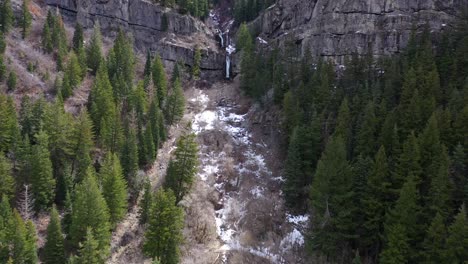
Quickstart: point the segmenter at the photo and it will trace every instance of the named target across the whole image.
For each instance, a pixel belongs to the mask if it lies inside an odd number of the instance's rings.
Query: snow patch
[[[210,130],[214,129],[214,123],[217,118],[216,112],[208,110],[195,115],[194,120],[192,124],[192,130],[193,130],[195,134],[197,134],[205,130]]]
[[[293,231],[287,234],[282,240],[280,244],[281,248],[285,249],[289,249],[293,246],[295,245],[299,245],[300,246],[304,244],[304,237],[297,229],[293,229]]]

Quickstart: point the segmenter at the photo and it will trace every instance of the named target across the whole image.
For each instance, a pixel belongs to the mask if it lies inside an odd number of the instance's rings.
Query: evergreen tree
[[[137,190],[137,182],[138,160],[138,150],[137,143],[136,134],[134,126],[127,121],[125,126],[125,136],[126,140],[124,142],[121,153],[120,157],[123,171],[123,173],[127,181],[129,189],[134,194]]]
[[[47,230],[47,235],[46,242],[44,248],[44,262],[47,264],[57,264],[66,263],[66,258],[64,244],[64,239],[61,227],[60,218],[57,210],[55,206],[53,206],[50,217],[50,221]]]
[[[376,155],[374,165],[367,180],[367,185],[363,202],[364,206],[364,211],[366,218],[364,225],[364,228],[366,233],[367,245],[375,248],[377,253],[381,247],[384,228],[383,224],[387,210],[389,207],[392,196],[391,183],[391,177],[386,154],[384,147],[382,145]]]
[[[144,186],[144,193],[140,208],[140,222],[141,224],[145,224],[149,221],[150,211],[152,207],[153,198],[152,189],[151,183],[149,179],[147,179]]]
[[[37,144],[32,146],[32,153],[30,162],[31,166],[32,175],[31,176],[32,192],[35,200],[35,206],[37,210],[45,209],[49,207],[54,199],[55,189],[56,182],[53,176],[52,164],[50,158],[50,154],[48,148],[48,137],[44,131],[40,131],[35,137]]]
[[[373,102],[369,102],[366,107],[364,111],[365,111],[361,121],[359,125],[359,129],[358,129],[356,142],[355,153],[361,154],[365,156],[371,156],[375,153],[376,143],[377,119],[375,115],[374,104]]]
[[[0,121],[1,119],[0,126],[0,150],[6,153],[13,150],[16,142],[19,136],[19,130],[17,117],[14,102],[12,97],[8,97],[0,94]]]
[[[13,24],[14,20],[14,16],[10,0],[4,0],[0,5],[0,29],[3,33],[7,33],[11,28]]]
[[[243,50],[247,48],[251,48],[252,38],[248,28],[247,27],[246,23],[242,23],[239,29],[238,37],[237,39],[236,48],[240,50]]]
[[[351,129],[352,123],[350,122],[351,118],[351,115],[349,106],[347,98],[344,98],[340,106],[336,121],[336,125],[334,135],[342,137],[346,145],[347,149],[347,154],[349,150],[349,146],[351,135]]]
[[[1,30],[0,28],[0,54],[4,54],[6,49],[6,46],[5,35]],[[1,3],[0,5],[0,11],[1,9]],[[0,21],[1,19],[1,14],[0,16]]]
[[[86,231],[84,242],[80,245],[79,256],[76,261],[77,264],[99,264],[104,263],[104,259],[103,259],[99,249],[99,242],[95,239],[93,235],[93,231],[91,227],[88,227]]]
[[[26,223],[25,227],[26,231],[25,236],[24,256],[25,260],[24,263],[30,264],[34,264],[38,263],[37,248],[37,240],[38,240],[34,223],[30,220],[29,219]]]
[[[80,50],[84,47],[84,42],[83,27],[78,23],[76,23],[75,26],[74,34],[72,40],[72,47],[76,54],[78,54]]]
[[[78,247],[79,243],[85,240],[87,228],[93,227],[92,233],[98,244],[97,249],[101,258],[107,257],[109,253],[109,245],[111,234],[110,234],[109,211],[106,202],[100,191],[94,175],[93,174],[93,168],[88,168],[88,173],[81,183],[77,185],[75,192],[75,197],[73,202],[71,219],[70,234],[72,244],[74,248]]]
[[[327,256],[331,256],[346,245],[347,238],[351,236],[349,223],[350,219],[349,215],[352,209],[350,203],[352,183],[350,177],[350,169],[346,158],[346,154],[344,140],[339,136],[332,139],[327,145],[318,163],[315,175],[311,186],[310,195],[311,210],[315,216],[312,225],[311,231],[313,234],[310,241],[310,245],[314,250],[318,250]]]
[[[93,130],[92,123],[86,110],[87,109],[82,110],[75,123],[74,123],[72,139],[73,148],[72,153],[71,174],[74,175],[75,182],[80,183],[86,176],[88,167],[90,167],[92,163],[91,156],[91,151],[94,145],[93,142]]]
[[[1,154],[0,155],[0,183],[1,181],[0,190],[0,196],[2,197],[6,197],[6,199],[10,199],[14,196],[15,190],[15,181],[13,177],[12,176],[11,165],[9,161]]]
[[[4,62],[4,59],[3,54],[0,54],[0,82],[1,82],[5,79],[6,73],[6,66]]]
[[[90,111],[90,115],[93,122],[96,135],[98,135],[99,142],[108,149],[111,149],[113,144],[113,134],[116,124],[115,120],[116,108],[113,98],[112,91],[112,87],[109,80],[105,63],[102,63],[99,67],[99,69],[89,97]]]
[[[182,209],[175,205],[176,203],[176,198],[171,190],[167,191],[161,190],[156,193],[152,206],[147,232],[145,234],[145,241],[143,247],[143,252],[148,256],[152,258],[158,257],[162,263],[173,264],[179,263],[179,245],[182,241],[183,215]]]
[[[174,155],[174,158],[170,160],[167,170],[166,175],[165,187],[172,189],[176,198],[176,203],[179,203],[188,192],[193,182],[198,169],[198,147],[193,133],[188,135],[184,135],[179,138],[177,144],[177,148]]]
[[[13,91],[16,89],[17,81],[16,73],[12,71],[9,75],[7,80],[7,84],[8,90]]]
[[[48,53],[50,53],[53,51],[52,34],[50,26],[50,24],[46,21],[44,24],[42,33],[42,37],[41,41],[43,49]],[[48,16],[50,14],[49,12]]]
[[[32,21],[32,17],[29,10],[29,0],[23,0],[22,7],[22,12],[20,22],[22,37],[24,39],[26,38],[29,33],[31,26]]]
[[[115,99],[119,102],[124,100],[130,97],[131,89],[134,75],[134,71],[135,59],[134,57],[132,43],[128,41],[122,29],[120,29],[115,40],[113,47],[109,53],[108,63],[108,72],[113,84],[114,90],[114,95]],[[119,78],[121,78],[120,82],[122,82],[122,85],[117,85]]]
[[[200,67],[201,63],[201,51],[198,46],[196,46],[194,52],[194,60],[192,72],[192,75],[195,80],[198,80],[200,77],[201,71]]]
[[[178,79],[174,82],[174,86],[171,92],[168,97],[167,101],[166,110],[166,120],[169,125],[171,125],[179,121],[180,121],[183,116],[185,108],[185,99],[180,80]]]
[[[9,248],[10,246],[10,256],[15,264],[25,263],[27,261],[26,256],[26,228],[24,222],[19,213],[15,209],[13,212],[13,225],[11,226],[10,235]]]
[[[466,249],[468,248],[468,224],[466,210],[464,204],[458,213],[455,217],[454,221],[448,228],[448,235],[446,244],[446,248],[447,248],[445,261],[449,263],[462,263],[468,259],[468,253]]]
[[[149,77],[151,74],[152,70],[151,55],[150,50],[147,50],[146,63],[145,61],[144,75],[145,77]]]
[[[12,236],[14,225],[14,220],[12,212],[10,205],[8,201],[9,200],[6,196],[2,196],[0,203],[0,239],[1,243],[0,244],[0,261],[7,262],[10,256],[10,248],[9,242]]]
[[[122,169],[118,156],[109,152],[106,157],[101,169],[100,174],[103,195],[109,209],[110,219],[111,224],[114,225],[124,217],[127,210],[127,188],[126,183],[123,177]]]
[[[447,234],[446,228],[444,223],[444,219],[440,213],[437,213],[432,222],[427,232],[426,237],[424,241],[424,247],[425,263],[443,263],[445,260],[445,241]]]
[[[300,178],[302,174],[301,168],[302,162],[300,155],[300,149],[299,143],[297,137],[297,127],[291,136],[288,151],[288,153],[285,165],[285,170],[284,172],[286,179],[283,190],[285,195],[285,200],[288,207],[292,207],[303,201],[300,190],[304,187],[303,183]]]
[[[160,144],[160,132],[159,121],[161,113],[161,112],[157,105],[158,103],[157,98],[153,98],[150,105],[148,115],[149,126],[151,126],[151,129],[153,137],[153,143],[155,147],[155,152],[157,152],[157,150]]]
[[[422,172],[420,161],[420,155],[419,146],[416,138],[412,132],[405,142],[403,146],[403,150],[398,160],[393,177],[392,184],[394,190],[399,190],[404,183],[405,179],[412,178],[418,183],[420,183],[420,176]]]
[[[385,230],[386,244],[380,256],[381,263],[403,263],[407,262],[412,263],[418,259],[420,252],[417,248],[420,241],[421,231],[420,218],[421,210],[422,210],[418,203],[420,198],[417,188],[416,177],[413,175],[409,175],[400,192],[400,196],[396,203],[394,208],[388,213],[385,225]],[[401,262],[394,262],[397,260]]]
[[[453,152],[451,160],[452,160],[451,167],[451,177],[453,180],[453,190],[452,195],[454,200],[457,207],[460,207],[463,202],[468,202],[468,192],[466,192],[468,184],[468,178],[465,176],[468,175],[467,166],[466,162],[467,158],[462,145],[458,144],[455,148]]]
[[[144,139],[145,143],[144,143],[146,151],[146,156],[145,160],[147,161],[147,164],[149,164],[153,162],[155,160],[156,156],[156,148],[154,144],[154,142],[153,133],[150,125],[148,125],[145,130],[144,135]]]
[[[93,34],[90,40],[89,46],[87,48],[86,53],[88,69],[89,67],[94,75],[100,67],[101,61],[103,57],[102,52],[102,39],[101,34],[100,27],[98,23],[95,23]]]
[[[156,89],[156,92],[158,99],[159,106],[162,107],[165,105],[165,102],[167,94],[167,82],[164,68],[160,57],[157,53],[155,59],[153,63],[152,72],[153,82]]]

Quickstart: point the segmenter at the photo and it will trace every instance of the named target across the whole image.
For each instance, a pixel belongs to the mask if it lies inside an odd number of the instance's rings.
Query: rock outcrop
[[[428,23],[432,31],[438,32],[455,25],[462,10],[467,8],[468,0],[280,0],[268,9],[251,24],[252,28],[266,38],[278,41],[281,46],[288,39],[295,42],[302,54],[309,49],[315,56],[327,56],[332,57],[339,61],[345,56],[355,53],[364,54],[370,49],[373,54],[378,56],[400,52],[406,45],[409,39],[413,26],[421,28],[422,24]]]
[[[202,22],[188,15],[182,15],[171,9],[142,0],[45,0],[49,6],[61,8],[63,14],[71,19],[76,21],[86,28],[92,27],[97,21],[105,35],[114,36],[118,28],[122,28],[133,35],[135,47],[142,51],[149,49],[160,54],[163,60],[172,62],[181,61],[187,65],[192,66],[194,59],[194,45],[199,45],[202,50],[202,57],[201,68],[206,72],[221,72],[224,68],[225,55],[219,51],[215,44],[215,37]]]

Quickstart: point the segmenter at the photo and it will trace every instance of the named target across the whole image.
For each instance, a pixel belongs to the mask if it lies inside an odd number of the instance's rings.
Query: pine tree
[[[351,115],[347,98],[344,98],[340,106],[336,121],[336,125],[334,135],[342,137],[346,145],[347,149],[347,154],[349,150],[349,146],[351,135]]]
[[[73,202],[71,219],[70,234],[72,244],[74,248],[77,248],[80,242],[84,241],[86,233],[88,227],[93,227],[93,234],[98,244],[97,249],[101,257],[105,258],[109,253],[109,245],[111,234],[110,234],[109,211],[106,202],[100,191],[93,172],[90,167],[86,176],[81,183],[76,186],[75,197]]]
[[[427,231],[426,237],[423,244],[424,246],[425,263],[433,263],[435,264],[440,263],[444,263],[445,259],[445,241],[447,234],[446,228],[444,223],[444,219],[440,213],[437,213],[432,221],[431,225]]]
[[[246,23],[242,23],[239,29],[239,31],[236,46],[237,49],[242,50],[250,48],[252,40],[252,38],[248,28],[247,27]]]
[[[151,126],[152,135],[153,137],[153,143],[155,147],[155,156],[160,143],[160,134],[159,121],[159,117],[161,114],[161,112],[157,105],[158,101],[157,102],[157,98],[153,98],[149,107],[148,116],[149,126]]]
[[[0,262],[7,262],[10,256],[10,251],[9,253],[10,248],[8,243],[11,238],[14,226],[14,220],[11,208],[7,196],[2,196],[0,203],[0,241],[3,243],[0,243]]]
[[[35,206],[37,210],[45,209],[50,206],[54,198],[56,181],[53,177],[53,173],[52,164],[50,158],[50,154],[48,148],[48,137],[44,131],[40,131],[35,137],[37,144],[32,146],[31,165],[32,174],[31,177],[32,191],[35,201]]]
[[[141,224],[145,224],[149,221],[150,211],[152,207],[153,198],[151,182],[147,178],[144,187],[144,193],[142,201],[140,207],[140,222]]]
[[[174,155],[174,159],[170,160],[167,170],[166,175],[165,187],[172,189],[176,198],[176,203],[179,203],[188,192],[193,182],[198,169],[198,147],[195,138],[196,138],[194,134],[187,135],[184,135],[179,138],[177,144],[177,148]]]
[[[300,191],[298,191],[304,187],[301,180],[302,173],[301,168],[302,162],[300,154],[300,149],[299,143],[297,137],[297,127],[291,136],[288,151],[287,159],[286,159],[284,175],[285,175],[286,179],[283,190],[285,195],[285,200],[288,207],[292,207],[301,203],[303,197],[302,196]]]
[[[419,220],[420,220],[421,208],[418,203],[420,198],[417,188],[416,177],[413,175],[409,175],[400,192],[400,196],[396,203],[394,208],[387,214],[387,218],[385,224],[385,236],[387,242],[380,256],[381,263],[396,263],[395,260],[404,260],[401,263],[417,261],[420,252],[417,248],[421,234],[421,227]],[[395,239],[400,239],[400,241],[395,241]]]
[[[350,169],[346,158],[346,154],[344,142],[342,138],[338,136],[329,141],[318,163],[315,175],[311,186],[310,195],[311,210],[315,216],[311,231],[314,235],[310,242],[313,249],[317,250],[330,257],[346,244],[347,239],[350,235],[347,224],[350,219],[349,214],[352,209],[350,205],[350,197],[352,185],[350,174]]]
[[[149,225],[146,233],[145,234],[145,241],[143,247],[143,252],[148,256],[152,258],[158,257],[162,263],[173,264],[179,263],[179,257],[180,253],[178,248],[183,238],[182,234],[183,222],[183,213],[182,209],[175,205],[176,199],[172,191],[159,190],[156,194],[153,203],[149,220]]]
[[[36,230],[34,223],[30,220],[27,220],[25,228],[26,228],[25,239],[24,256],[25,260],[24,263],[29,264],[34,264],[38,263],[37,248],[37,239],[38,241]]]
[[[3,33],[7,33],[11,28],[13,24],[14,20],[14,16],[10,0],[5,0],[1,3],[0,8],[0,28]]]
[[[155,59],[153,63],[152,72],[153,82],[156,89],[156,93],[158,97],[158,101],[160,107],[164,107],[167,94],[167,82],[164,68],[160,57],[157,53]]]
[[[454,189],[452,193],[455,202],[457,207],[460,207],[463,202],[468,202],[468,192],[465,191],[468,185],[468,180],[465,175],[468,175],[466,160],[467,160],[462,144],[458,144],[455,148],[452,155],[451,162],[452,160],[451,167],[451,177],[453,180],[453,185]]]
[[[84,47],[84,43],[83,28],[79,23],[76,23],[75,26],[74,34],[72,40],[72,47],[76,54],[78,54],[80,50]]]
[[[468,253],[466,249],[468,248],[468,224],[465,205],[463,205],[458,213],[455,218],[454,222],[448,227],[448,235],[446,245],[446,257],[444,261],[448,263],[461,263],[468,259]]]
[[[104,258],[103,260],[99,249],[99,245],[98,241],[94,238],[93,233],[92,227],[88,227],[86,231],[84,242],[80,245],[79,256],[76,261],[77,264],[99,264],[104,263]]]
[[[145,61],[144,75],[145,77],[149,77],[151,74],[152,70],[151,55],[150,50],[147,50],[146,63]]]
[[[71,174],[74,175],[75,182],[79,183],[84,179],[87,172],[88,167],[90,167],[92,163],[91,156],[91,151],[94,145],[93,142],[93,130],[92,123],[86,110],[87,109],[83,109],[74,124],[73,131],[72,140],[73,148],[72,153]]]
[[[92,74],[95,74],[99,68],[100,65],[103,57],[102,52],[102,39],[101,34],[100,27],[98,23],[95,23],[93,34],[90,40],[89,46],[88,46],[86,51],[87,63],[89,69],[90,67]]]
[[[61,227],[60,218],[57,210],[54,205],[51,212],[50,220],[49,224],[47,228],[47,235],[46,242],[44,248],[44,262],[47,264],[57,264],[66,263],[66,260],[64,244],[64,239]]]
[[[114,90],[114,95],[115,99],[119,102],[125,100],[130,97],[132,84],[134,75],[134,71],[135,59],[134,57],[132,43],[129,42],[122,29],[120,29],[114,43],[115,43],[113,47],[109,53],[108,60],[108,72],[113,84]],[[120,82],[120,86],[116,84]]]
[[[77,87],[81,82],[82,70],[77,56],[75,52],[71,52],[68,65],[66,71],[69,77],[70,85],[73,89]]]
[[[385,215],[390,205],[389,200],[390,202],[392,197],[391,182],[391,177],[386,154],[385,149],[382,145],[376,155],[374,165],[368,178],[363,202],[366,219],[364,225],[365,232],[367,241],[367,245],[375,247],[377,252],[379,251],[382,244],[381,238],[383,237],[383,224],[385,219]]]
[[[25,39],[29,33],[31,26],[32,21],[32,17],[29,10],[29,0],[23,0],[22,8],[22,12],[20,21],[20,25],[22,30],[22,38]]]
[[[14,91],[16,89],[17,81],[16,73],[12,71],[9,75],[7,81],[7,86],[9,91]]]
[[[145,159],[148,164],[152,163],[155,160],[156,156],[156,148],[154,144],[154,142],[153,133],[150,125],[147,125],[147,126],[144,133],[144,137],[146,153],[146,157]]]
[[[13,224],[11,227],[10,239],[9,243],[10,251],[10,257],[15,261],[12,263],[16,264],[25,263],[27,259],[26,258],[26,228],[23,220],[18,212],[15,209],[13,212]]]
[[[0,183],[1,181],[0,190],[0,197],[6,197],[6,199],[10,199],[14,196],[15,192],[15,181],[13,177],[12,176],[11,165],[9,161],[1,154],[0,155]]]
[[[375,115],[374,102],[369,102],[366,107],[364,111],[365,111],[361,121],[359,127],[357,134],[356,145],[355,149],[355,154],[361,154],[365,156],[371,156],[375,153],[376,143],[377,119]]]
[[[192,75],[195,80],[197,80],[200,78],[201,70],[200,68],[201,64],[201,51],[198,46],[196,46],[194,52],[194,60],[192,72]]]
[[[408,138],[405,142],[403,146],[403,150],[398,160],[393,177],[392,185],[394,190],[400,189],[406,179],[413,177],[413,180],[417,181],[417,183],[420,183],[420,176],[422,172],[420,161],[420,155],[419,146],[416,138],[412,132]]]
[[[108,149],[111,149],[113,144],[113,134],[116,124],[115,120],[116,108],[112,93],[112,87],[109,80],[105,63],[102,63],[99,67],[95,81],[90,94],[90,115],[93,122],[96,135],[98,135],[99,142]]]
[[[121,153],[120,158],[124,176],[126,178],[130,192],[135,193],[138,188],[137,183],[138,161],[138,147],[135,130],[134,126],[127,121],[125,125],[125,132],[124,132],[126,140],[124,142]]]
[[[106,157],[101,169],[100,174],[103,195],[109,209],[110,219],[111,224],[114,225],[120,221],[124,217],[127,210],[127,188],[125,180],[123,177],[122,169],[118,156],[109,152]]]
[[[0,95],[0,121],[1,119],[0,126],[0,150],[6,152],[13,151],[20,134],[19,130],[18,123],[15,106],[13,99],[13,97],[7,97],[3,95]]]
[[[42,33],[42,37],[41,41],[43,49],[48,53],[51,53],[53,50],[52,34],[50,26],[50,24],[46,21],[44,24]],[[49,12],[48,16],[51,15]]]
[[[168,97],[166,108],[166,120],[169,125],[171,125],[179,121],[180,121],[183,116],[185,108],[185,99],[180,80],[178,79],[174,82],[174,86],[171,92]]]
[[[0,82],[1,82],[5,79],[6,73],[6,66],[4,62],[4,59],[3,54],[0,54]]]
[[[6,46],[5,35],[1,30],[0,28],[0,54],[4,54],[6,49]],[[1,3],[0,5],[0,11],[1,9]],[[1,19],[1,14],[0,16],[0,21]]]

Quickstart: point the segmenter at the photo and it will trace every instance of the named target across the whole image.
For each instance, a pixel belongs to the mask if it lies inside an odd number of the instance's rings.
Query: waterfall
[[[228,54],[230,53],[226,54],[226,79],[229,79],[230,77],[230,54]]]
[[[222,49],[224,46],[224,40],[222,31],[219,30],[219,31],[218,35],[220,39]]]

